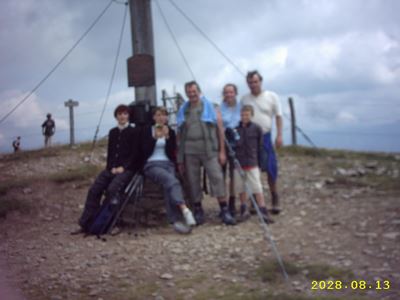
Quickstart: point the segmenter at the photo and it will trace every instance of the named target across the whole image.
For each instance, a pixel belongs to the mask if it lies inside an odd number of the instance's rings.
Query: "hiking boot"
[[[227,225],[236,225],[236,221],[235,219],[231,214],[227,208],[223,208],[220,213],[221,218],[223,223]]]
[[[265,223],[269,224],[273,224],[274,222],[274,220],[269,216],[268,211],[266,207],[261,207],[259,208],[262,215],[263,219],[265,222]]]
[[[241,204],[240,207],[240,216],[238,218],[238,222],[243,222],[250,218],[250,215],[247,209],[247,205],[245,204]]]
[[[197,225],[200,225],[204,223],[205,222],[205,218],[203,209],[201,205],[199,206],[195,206],[194,211],[194,218]]]
[[[229,200],[228,207],[229,211],[234,218],[236,215],[235,198],[236,197],[232,196],[228,198],[230,199]]]
[[[281,209],[279,201],[279,197],[277,193],[271,193],[272,201],[272,206],[271,210],[270,210],[272,214],[279,214],[281,211]]]
[[[196,221],[193,216],[192,212],[187,208],[183,211],[183,214],[185,221],[188,226],[196,226]]]
[[[175,231],[180,234],[187,234],[191,233],[192,230],[191,227],[181,222],[175,222],[172,224]]]

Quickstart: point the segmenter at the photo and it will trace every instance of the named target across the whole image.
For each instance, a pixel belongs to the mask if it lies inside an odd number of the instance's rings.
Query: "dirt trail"
[[[167,225],[148,228],[129,229],[116,236],[108,237],[106,242],[91,237],[71,236],[70,232],[74,230],[89,186],[93,176],[74,181],[89,165],[85,162],[88,152],[83,148],[72,150],[61,148],[42,158],[40,152],[15,158],[7,156],[0,160],[1,182],[13,183],[13,187],[0,187],[0,203],[5,207],[13,201],[20,203],[11,207],[6,217],[0,218],[0,254],[4,261],[3,269],[10,285],[18,287],[27,299],[283,299],[400,299],[400,161],[397,155],[372,155],[334,151],[317,152],[305,149],[284,149],[280,154],[280,188],[284,211],[270,228],[290,274],[288,282],[283,280],[279,270],[274,269],[274,257],[256,218],[232,227],[222,226],[217,216],[218,211],[216,200],[205,197],[207,224],[196,228],[189,236],[176,235]],[[334,290],[312,290],[312,280],[343,280],[343,286]],[[100,148],[95,155],[97,163],[101,165],[104,158],[104,148]],[[367,282],[366,289],[350,289],[354,279],[353,286],[362,280]],[[384,281],[390,282],[390,289],[386,289]],[[382,289],[377,289],[377,280]]]

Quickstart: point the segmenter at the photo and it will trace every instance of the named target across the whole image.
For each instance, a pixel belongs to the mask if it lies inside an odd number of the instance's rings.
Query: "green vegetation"
[[[76,168],[64,170],[60,172],[53,174],[49,175],[48,178],[49,180],[54,182],[58,184],[69,182],[84,180],[91,178],[95,176],[100,172],[101,168],[102,167],[94,165],[88,164],[82,164],[82,165]]]
[[[278,151],[282,155],[296,155],[316,157],[326,158],[327,157],[335,158],[354,159],[366,160],[389,161],[395,160],[393,154],[374,152],[367,152],[344,150],[337,150],[322,148],[317,148],[301,146],[284,146]]]
[[[59,156],[60,152],[60,147],[54,147],[46,149],[29,150],[23,151],[16,153],[4,155],[2,158],[3,161],[11,162],[12,161],[26,161],[40,158],[53,157]]]
[[[285,294],[280,294],[274,295],[268,294],[266,295],[260,296],[257,298],[245,298],[243,299],[259,300],[263,299],[276,300],[364,300],[369,299],[364,297],[342,296],[310,296],[294,294],[295,295]]]
[[[307,278],[311,280],[321,280],[330,278],[344,280],[350,279],[354,278],[354,274],[348,270],[335,267],[325,264],[299,265],[297,265],[291,262],[285,261],[284,264],[286,270],[289,276],[296,275],[300,273],[304,273]],[[262,263],[257,270],[257,274],[263,281],[270,282],[274,282],[283,278],[279,264],[275,261],[267,261]]]
[[[349,270],[343,269],[328,265],[324,264],[316,264],[312,265],[307,265],[303,267],[303,269],[308,271],[306,277],[310,279],[311,280],[321,280],[331,278],[335,279],[339,279],[343,281],[353,279],[355,276],[353,272]]]
[[[17,188],[21,188],[26,187],[35,179],[29,178],[21,178],[16,180],[17,179],[10,180],[10,179],[2,181],[0,181],[0,196],[4,196],[5,195],[11,190]]]
[[[78,144],[76,144],[72,150],[70,145],[56,145],[50,148],[46,148],[31,150],[22,150],[21,152],[3,155],[1,159],[6,162],[19,161],[26,161],[34,159],[53,157],[57,157],[66,153],[64,152],[75,151],[76,148],[81,151],[88,152],[92,150],[92,141],[83,142]],[[102,138],[96,142],[96,148],[102,148],[106,147],[108,142],[107,138]]]
[[[154,283],[147,283],[149,284],[144,284],[140,286],[129,289],[129,291],[123,295],[123,298],[118,298],[121,299],[138,300],[154,298],[151,295],[159,290],[158,284]]]
[[[85,142],[78,143],[73,146],[73,148],[68,144],[60,146],[59,145],[59,149],[68,151],[72,151],[77,150],[85,152],[89,152],[92,150],[93,142],[94,141],[83,141]],[[106,137],[96,141],[95,149],[99,148],[103,148],[107,146],[108,141],[107,137]]]
[[[262,281],[266,281],[271,282],[277,281],[279,279],[283,279],[283,275],[282,274],[281,269],[277,261],[273,260],[268,260],[270,261],[263,262],[257,270],[256,272],[259,277],[261,277]],[[286,261],[285,260],[284,264],[286,271],[287,272],[289,276],[298,274],[302,269],[298,266],[293,263]]]
[[[204,290],[194,296],[194,300],[207,300],[211,299],[226,300],[266,300],[264,299],[273,300],[366,300],[370,298],[351,296],[335,296],[331,295],[325,296],[320,295],[310,296],[306,295],[302,295],[298,293],[293,294],[283,293],[279,293],[275,294],[270,292],[264,293],[260,291],[253,290],[249,290],[248,288],[236,285],[237,286],[227,287],[224,284],[223,293],[221,288],[212,287]]]
[[[197,285],[201,284],[203,282],[207,279],[207,276],[202,274],[200,274],[192,278],[183,279],[178,281],[176,284],[179,288],[185,289],[192,288]]]
[[[382,190],[400,190],[400,179],[398,178],[394,178],[390,176],[385,175],[367,174],[362,178],[360,178],[359,182],[365,183],[365,185],[370,185]]]
[[[25,202],[17,198],[7,198],[3,197],[1,198],[0,199],[0,218],[4,218],[8,215],[7,214],[13,211],[18,211],[25,214],[30,212],[31,211],[31,207]]]

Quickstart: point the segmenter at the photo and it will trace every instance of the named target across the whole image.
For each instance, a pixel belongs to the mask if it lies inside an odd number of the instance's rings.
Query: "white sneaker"
[[[191,211],[187,208],[183,211],[183,215],[187,225],[192,226],[196,226],[196,222]]]

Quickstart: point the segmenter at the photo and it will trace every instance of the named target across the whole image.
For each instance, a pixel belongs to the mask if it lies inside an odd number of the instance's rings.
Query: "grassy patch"
[[[300,146],[285,146],[279,149],[279,154],[289,156],[295,155],[296,156],[306,156],[317,157],[322,155],[326,151],[324,151],[320,148],[316,148]]]
[[[302,295],[294,294],[296,295],[284,294],[278,294],[274,295],[268,294],[266,295],[261,296],[263,297],[255,298],[249,298],[252,299],[256,299],[283,300],[364,300],[369,299],[363,297],[343,296],[337,297],[339,296],[312,296]]]
[[[282,272],[280,267],[277,261],[267,261],[262,263],[256,272],[259,277],[264,281],[274,282],[275,281],[283,278]],[[284,264],[286,271],[287,272],[289,276],[298,274],[302,269],[302,268],[298,266],[293,263],[285,261]]]
[[[197,275],[196,277],[179,280],[176,284],[179,288],[186,289],[195,287],[195,286],[200,284],[206,280],[208,276],[204,275]]]
[[[332,187],[338,187],[336,186],[345,187],[366,187],[371,185],[371,183],[366,182],[366,181],[356,177],[351,177],[339,176],[340,175],[332,177],[334,178],[334,183],[329,185]]]
[[[328,265],[324,264],[315,264],[313,265],[307,265],[303,267],[303,269],[308,271],[306,275],[306,277],[310,279],[311,280],[321,280],[331,278],[344,281],[346,280],[350,280],[354,278],[354,274],[351,270],[343,269]]]
[[[364,297],[344,296],[329,296],[316,295],[314,296],[302,295],[298,293],[293,294],[283,293],[264,293],[260,291],[256,290],[249,290],[248,288],[238,285],[233,286],[229,286],[223,285],[223,287],[211,287],[205,290],[201,291],[194,296],[194,300],[207,300],[211,299],[226,300],[266,300],[264,299],[273,300],[366,300],[369,299]]]
[[[0,158],[3,162],[24,161],[42,158],[55,157],[65,155],[70,151],[76,151],[69,145],[56,145],[50,148],[46,148],[31,150],[23,150],[17,153],[6,154]],[[84,152],[88,152],[92,150],[92,140],[87,142],[83,142],[75,145],[76,149]],[[108,140],[107,138],[102,138],[96,142],[95,149],[101,148],[105,148],[107,146]]]
[[[30,212],[32,210],[31,209],[30,205],[23,201],[17,198],[0,198],[0,218],[4,218],[8,215],[7,214],[13,211],[18,211],[25,214]]]
[[[122,299],[134,300],[138,300],[147,299],[153,298],[152,294],[158,291],[159,289],[158,285],[155,283],[147,283],[149,284],[144,284],[134,288],[130,289],[129,291]]]
[[[17,179],[12,179],[5,180],[0,182],[0,196],[2,196],[8,193],[8,191],[9,191],[16,188],[23,188],[28,186],[36,179],[32,178],[21,178]]]
[[[81,150],[82,151],[91,151],[92,149],[93,141],[86,141],[88,142],[83,142],[76,145],[77,149]],[[108,140],[107,138],[103,138],[96,141],[95,149],[99,148],[103,148],[107,146],[108,142]],[[66,147],[70,148],[69,146]]]
[[[287,155],[319,157],[330,157],[338,159],[348,159],[355,160],[353,159],[366,160],[389,161],[396,161],[393,154],[374,152],[366,152],[343,150],[337,150],[322,148],[317,148],[301,146],[283,146],[279,151],[280,154]]]
[[[69,182],[85,180],[91,178],[95,176],[99,173],[102,168],[99,166],[94,165],[90,164],[82,164],[82,165],[76,168],[64,170],[60,172],[50,175],[49,175],[48,179],[58,184]]]
[[[290,276],[296,275],[300,273],[304,273],[306,277],[312,280],[321,280],[330,278],[344,280],[349,280],[355,277],[351,271],[324,264],[297,265],[291,262],[285,261],[284,264],[287,273]],[[283,278],[280,266],[276,261],[269,260],[262,263],[256,272],[258,276],[263,280],[261,281],[274,282]]]
[[[384,175],[368,174],[359,180],[367,185],[371,185],[379,189],[384,190],[400,190],[400,183],[399,185],[400,179],[398,178],[394,178],[390,176]]]
[[[36,159],[40,158],[53,157],[59,156],[60,152],[60,151],[59,147],[54,147],[46,149],[29,150],[18,152],[19,153],[8,154],[2,157],[2,160],[6,162],[19,161],[24,161]]]
[[[382,190],[393,190],[397,191],[400,190],[400,183],[399,185],[400,179],[398,178],[394,178],[390,176],[386,175],[378,175],[371,173],[363,176],[357,177],[342,176],[340,175],[333,176],[334,180],[335,180],[331,187],[341,186],[342,187],[365,187],[370,186]]]

